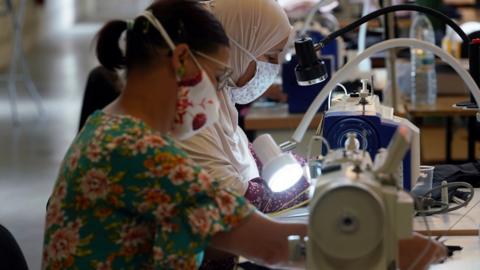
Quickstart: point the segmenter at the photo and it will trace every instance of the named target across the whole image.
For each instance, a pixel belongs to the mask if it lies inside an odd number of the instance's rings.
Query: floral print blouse
[[[241,197],[219,187],[216,181],[197,166],[176,146],[171,138],[158,134],[140,120],[126,116],[116,116],[97,111],[90,118],[67,152],[47,208],[47,213],[43,255],[43,269],[195,269],[201,264],[203,252],[213,234],[229,230],[252,213],[254,208]]]

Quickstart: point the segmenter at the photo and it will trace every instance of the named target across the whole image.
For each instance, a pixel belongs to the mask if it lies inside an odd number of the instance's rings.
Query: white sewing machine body
[[[307,269],[320,269],[324,270],[335,269],[369,269],[373,270],[398,269],[398,240],[410,236],[412,232],[413,204],[411,197],[403,191],[392,185],[387,185],[380,180],[374,170],[372,160],[367,152],[338,149],[329,153],[324,159],[322,173],[314,182],[314,192],[310,204],[308,239],[306,253]]]

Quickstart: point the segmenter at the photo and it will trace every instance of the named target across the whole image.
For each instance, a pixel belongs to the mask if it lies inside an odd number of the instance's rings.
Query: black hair
[[[128,28],[127,21],[116,20],[108,22],[97,34],[97,41],[96,54],[101,64],[105,67],[111,70],[125,68],[129,69],[133,67],[147,67],[154,61],[158,61],[158,48],[170,49],[165,40],[160,33],[145,17],[139,16],[133,22],[133,27]],[[201,4],[197,1],[191,0],[157,0],[148,8],[163,26],[175,44],[185,43],[189,46],[191,50],[207,53],[215,52],[221,46],[229,46],[228,38],[220,22]],[[126,41],[126,52],[125,56],[120,48],[119,43],[122,33],[127,30]]]

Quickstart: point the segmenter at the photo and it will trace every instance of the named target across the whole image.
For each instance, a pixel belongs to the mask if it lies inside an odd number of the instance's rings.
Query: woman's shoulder
[[[88,154],[92,148],[97,149],[101,156],[110,157],[113,155],[128,157],[137,157],[147,155],[156,155],[162,153],[168,153],[180,156],[187,156],[177,145],[172,137],[167,134],[160,133],[152,129],[141,120],[130,116],[108,114],[101,111],[95,111],[88,119],[84,127],[74,141],[71,147],[73,149],[85,150]]]

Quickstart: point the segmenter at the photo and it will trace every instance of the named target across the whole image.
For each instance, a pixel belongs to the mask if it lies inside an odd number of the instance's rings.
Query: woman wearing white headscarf
[[[279,57],[285,46],[293,30],[284,11],[274,0],[218,0],[210,2],[211,11],[223,25],[230,40],[231,47],[230,58],[230,63],[233,72],[231,78],[235,85],[229,86],[219,93],[221,108],[219,121],[213,126],[204,130],[189,140],[181,142],[181,146],[189,153],[191,157],[213,176],[225,185],[235,189],[238,193],[242,194],[260,210],[264,212],[271,212],[293,205],[292,200],[307,187],[308,183],[304,180],[286,192],[278,193],[272,193],[260,177],[259,168],[249,146],[249,142],[244,132],[238,125],[238,114],[235,104],[246,104],[252,102],[264,93],[273,83],[280,70]]]
[[[224,27],[231,43],[230,50],[230,64],[233,69],[232,79],[236,83],[235,87],[229,87],[218,93],[221,104],[219,121],[211,127],[203,129],[199,134],[188,140],[180,142],[182,147],[188,152],[190,156],[220,182],[242,194],[262,211],[267,212],[275,211],[283,207],[292,206],[285,203],[296,197],[303,190],[308,187],[308,182],[300,182],[289,191],[281,193],[272,193],[260,178],[259,169],[249,147],[249,142],[244,132],[238,125],[238,113],[235,107],[235,103],[243,104],[251,102],[263,94],[273,82],[279,70],[278,59],[287,41],[292,29],[284,12],[274,0],[216,0],[211,3],[211,10]],[[414,238],[400,242],[399,248],[402,268],[407,268],[428,240],[416,234]],[[224,259],[225,254],[212,253],[206,252],[207,259],[201,269],[232,269],[234,260]],[[424,257],[424,262],[417,265],[419,269],[438,259],[443,258],[444,251],[437,242],[429,255]]]

